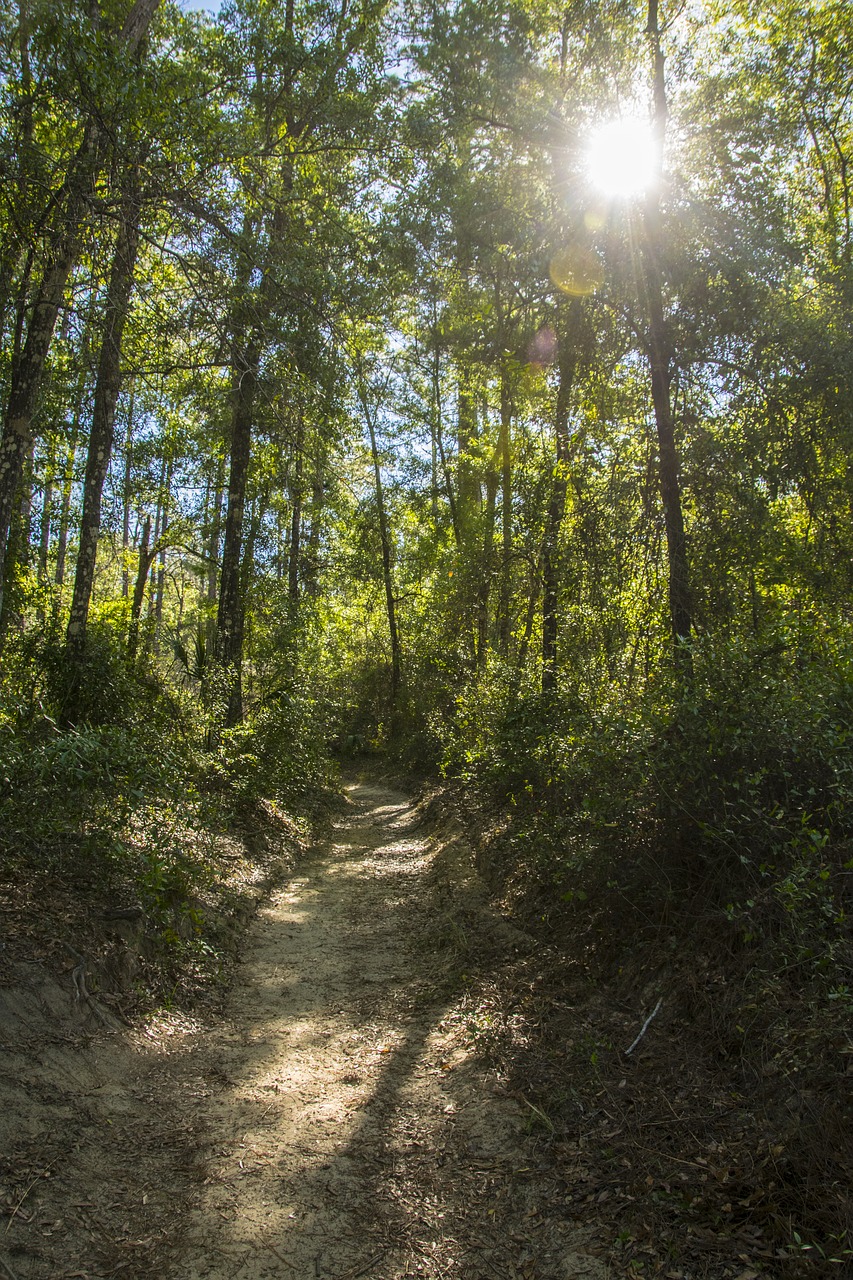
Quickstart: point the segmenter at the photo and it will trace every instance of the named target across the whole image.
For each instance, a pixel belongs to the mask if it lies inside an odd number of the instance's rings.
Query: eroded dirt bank
[[[262,1277],[392,1280],[404,1276],[542,1280],[599,1279],[608,1274],[569,1221],[553,1213],[554,1198],[529,1157],[529,1114],[472,1055],[464,1025],[464,973],[450,979],[436,962],[434,943],[444,926],[429,873],[442,841],[421,829],[407,797],[372,781],[348,786],[349,807],[328,842],[313,853],[259,915],[223,1017],[202,1028],[165,1021],[146,1035],[41,1050],[34,1085],[21,1085],[18,1106],[33,1114],[42,1157],[17,1211],[20,1186],[8,1192],[9,1230],[0,1248],[4,1271],[16,1277],[161,1276],[179,1280],[258,1280]],[[14,1067],[26,1069],[24,1046]]]

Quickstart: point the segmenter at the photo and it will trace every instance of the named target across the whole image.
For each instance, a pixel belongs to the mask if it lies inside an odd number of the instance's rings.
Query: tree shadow
[[[187,1256],[172,1274],[248,1280],[262,1276],[351,1277],[367,1273],[379,1280],[404,1274],[486,1276],[516,1275],[526,1248],[511,1236],[523,1207],[523,1119],[516,1105],[495,1096],[453,1034],[468,975],[443,972],[438,983],[435,959],[423,950],[424,873],[433,851],[408,800],[387,788],[364,782],[349,788],[355,812],[339,824],[330,853],[290,884],[264,916],[231,1002],[232,1025],[202,1057],[229,1082],[205,1103],[204,1191],[190,1222]]]

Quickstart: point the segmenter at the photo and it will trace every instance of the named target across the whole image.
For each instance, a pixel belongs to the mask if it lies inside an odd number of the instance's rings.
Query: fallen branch
[[[387,1250],[381,1250],[360,1267],[350,1270],[343,1275],[339,1280],[356,1280],[365,1275],[380,1261],[385,1257]]]
[[[629,1056],[641,1041],[651,1023],[658,1013],[663,1003],[662,998],[659,998],[655,1007],[646,1019],[639,1033],[629,1048],[625,1050],[625,1056]]]

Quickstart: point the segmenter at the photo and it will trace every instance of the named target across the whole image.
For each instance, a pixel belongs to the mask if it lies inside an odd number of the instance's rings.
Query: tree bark
[[[89,123],[77,154],[69,183],[70,189],[60,229],[57,234],[35,298],[23,348],[14,364],[0,443],[0,612],[2,612],[2,587],[13,507],[21,476],[24,461],[33,439],[32,422],[43,378],[46,360],[69,275],[77,254],[78,229],[93,191],[99,155],[99,133],[94,124]]]
[[[501,371],[500,395],[501,399],[499,449],[501,472],[501,572],[498,611],[498,641],[500,654],[506,659],[509,652],[510,632],[511,569],[513,532],[512,515],[512,483],[511,438],[512,404],[510,392],[509,372],[504,361]]]
[[[145,521],[140,543],[137,572],[131,606],[128,640],[128,653],[131,659],[135,659],[138,646],[139,628],[149,570],[154,553],[149,548],[151,532],[151,518],[149,514]]]
[[[317,597],[319,590],[320,550],[321,530],[321,518],[325,502],[325,488],[323,476],[323,463],[321,458],[317,463],[313,479],[310,514],[310,526],[305,563],[305,589],[310,596]]]
[[[122,493],[122,597],[127,600],[129,593],[129,582],[130,578],[129,567],[131,494],[133,446],[134,390],[132,386],[130,393],[125,441],[124,471]]]
[[[470,372],[464,368],[459,371],[457,391],[457,509],[460,537],[463,545],[469,546],[476,527],[481,499],[480,483],[472,456],[472,446],[477,440],[477,411],[474,397],[470,385]]]
[[[62,485],[62,495],[57,543],[57,554],[54,577],[54,581],[57,588],[57,607],[60,603],[61,590],[65,580],[65,569],[70,521],[70,514],[76,454],[79,437],[79,417],[82,406],[78,403],[69,439]]]
[[[291,606],[295,607],[299,598],[299,578],[303,496],[302,478],[303,474],[304,422],[301,413],[299,417],[295,444],[294,477],[291,487],[291,530],[288,563],[288,596]]]
[[[43,378],[46,360],[69,275],[78,255],[80,229],[93,196],[97,174],[107,142],[106,127],[91,116],[84,125],[83,136],[65,182],[55,231],[32,309],[25,343],[13,370],[0,441],[0,613],[2,609],[2,586],[12,511],[24,460],[32,438],[32,423]],[[133,56],[137,54],[160,0],[136,0],[121,30],[119,40]]]
[[[393,584],[390,541],[374,422],[364,393],[361,388],[359,393],[369,432],[375,483],[383,568],[383,577],[391,652],[391,678],[390,697],[393,723],[401,680],[401,653],[396,618],[396,603]]]
[[[245,500],[250,458],[253,415],[260,360],[260,345],[257,335],[252,334],[240,356],[235,356],[229,478],[217,622],[218,657],[229,673],[229,690],[225,723],[228,728],[240,723],[243,717],[242,678],[241,674],[244,626],[244,611],[240,587],[240,574]]]
[[[52,519],[52,511],[54,487],[56,474],[56,443],[55,436],[51,443],[51,450],[46,463],[44,481],[42,491],[42,502],[39,525],[38,580],[41,588],[46,590]]]
[[[219,567],[224,479],[224,459],[219,455],[214,485],[213,506],[211,514],[207,547],[208,562],[206,588],[206,601],[211,612],[217,600],[217,582]],[[212,640],[212,635],[207,638]]]
[[[577,364],[578,330],[582,304],[581,299],[558,300],[557,329],[557,360],[559,376],[554,422],[555,432],[555,453],[551,492],[546,519],[542,565],[542,664],[541,685],[543,694],[553,693],[557,683],[558,661],[559,544],[565,510],[571,447],[569,428],[569,414]]]
[[[138,174],[130,172],[123,201],[113,262],[104,306],[105,317],[95,390],[93,414],[88,448],[76,574],[67,632],[67,644],[79,651],[84,645],[94,576],[101,519],[102,492],[111,457],[114,438],[115,418],[121,381],[121,355],[123,334],[130,307],[140,231],[140,200]]]
[[[434,343],[432,373],[434,416],[434,438],[440,462],[444,487],[448,502],[455,545],[458,551],[461,544],[461,536],[458,511],[447,460],[443,436],[443,406],[441,392],[440,367],[440,353],[437,335],[434,334]]]
[[[476,659],[478,667],[482,668],[485,664],[489,646],[489,605],[494,567],[494,540],[496,517],[496,497],[499,484],[499,475],[497,469],[498,454],[496,452],[488,467],[485,479],[485,504],[483,534],[482,567],[478,590],[477,647]]]
[[[647,29],[653,58],[653,132],[656,149],[656,174],[647,191],[643,209],[643,262],[648,312],[648,341],[652,397],[658,441],[660,486],[665,522],[669,577],[669,610],[672,636],[677,662],[686,672],[691,669],[690,646],[692,627],[690,579],[680,485],[680,470],[670,392],[672,355],[664,312],[661,263],[661,194],[667,106],[663,56],[658,18],[658,0],[649,0]]]

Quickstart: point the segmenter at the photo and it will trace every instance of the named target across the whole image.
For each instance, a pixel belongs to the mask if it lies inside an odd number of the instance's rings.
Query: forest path
[[[403,794],[361,780],[347,786],[349,809],[332,836],[262,912],[223,1020],[196,1044],[184,1084],[192,1093],[209,1092],[195,1110],[204,1143],[200,1164],[203,1179],[184,1237],[184,1248],[169,1273],[177,1280],[257,1280],[290,1276],[302,1280],[417,1276],[493,1280],[504,1277],[553,1280],[604,1274],[598,1260],[578,1254],[571,1227],[536,1219],[536,1189],[524,1153],[527,1118],[473,1059],[450,995],[439,996],[422,926],[436,909],[426,879],[436,841],[419,832],[416,813]]]
[[[347,784],[347,806],[327,840],[318,844],[258,914],[222,1015],[194,1025],[168,1015],[130,1035],[70,1037],[58,1020],[66,994],[54,983],[6,991],[4,1008],[11,1048],[0,1076],[0,1146],[17,1158],[0,1164],[9,1174],[6,1233],[0,1241],[0,1273],[22,1280],[117,1276],[126,1280],[398,1280],[406,1275],[448,1280],[603,1280],[610,1272],[585,1249],[549,1163],[537,1160],[529,1107],[510,1097],[471,1048],[468,966],[489,964],[520,937],[492,913],[457,837],[427,828],[406,796],[372,779]]]

